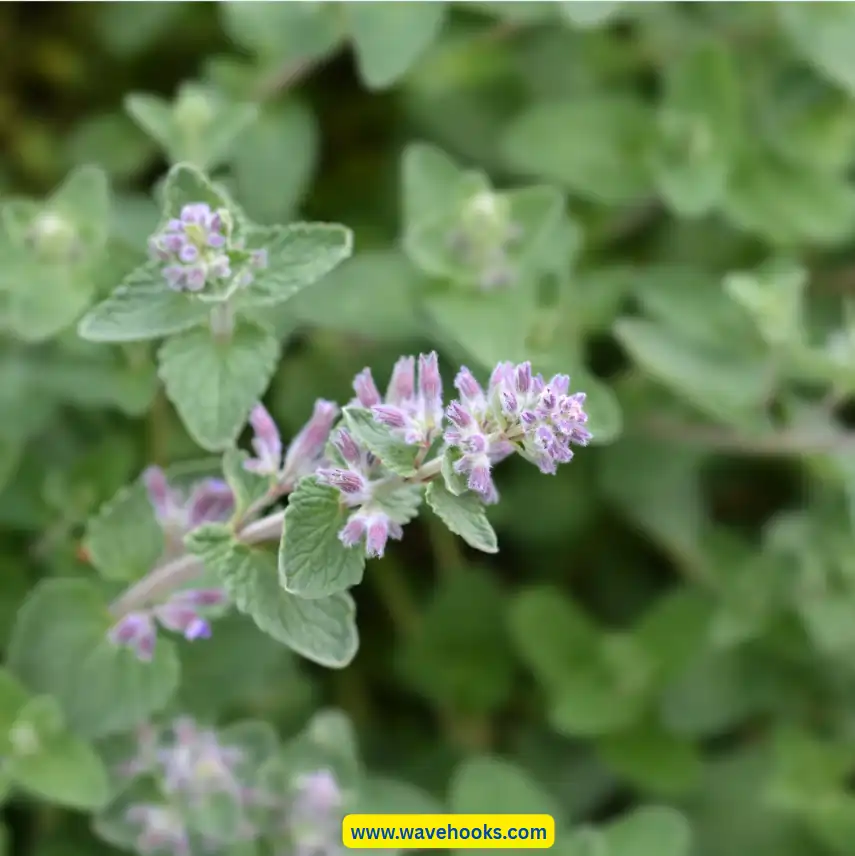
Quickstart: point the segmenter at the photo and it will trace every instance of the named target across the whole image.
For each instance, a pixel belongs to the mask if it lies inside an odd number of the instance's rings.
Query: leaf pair
[[[265,391],[278,361],[280,346],[275,331],[259,321],[259,310],[280,305],[306,286],[313,284],[352,254],[352,233],[343,226],[323,224],[297,224],[287,227],[258,227],[251,224],[226,194],[211,184],[201,172],[184,163],[170,170],[164,190],[165,202],[164,221],[178,217],[184,205],[205,202],[215,209],[224,208],[233,214],[236,237],[244,242],[246,250],[265,249],[269,267],[257,273],[251,285],[234,296],[225,312],[233,315],[231,336],[215,336],[210,322],[217,305],[198,296],[171,290],[154,262],[135,269],[107,299],[92,309],[79,324],[80,336],[94,342],[130,342],[167,338],[158,353],[159,373],[168,393],[192,437],[205,449],[218,451],[232,446],[250,410]]]

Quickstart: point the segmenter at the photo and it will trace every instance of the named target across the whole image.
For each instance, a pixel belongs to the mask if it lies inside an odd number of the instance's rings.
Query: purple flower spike
[[[247,460],[244,464],[245,469],[262,476],[271,476],[278,475],[282,462],[283,447],[279,431],[271,416],[261,403],[252,408],[249,419],[249,423],[254,433],[251,444],[256,454],[254,459]]]
[[[339,489],[342,493],[356,497],[360,497],[365,494],[368,486],[365,477],[355,471],[338,468],[322,469],[317,471],[318,480],[322,483]]]
[[[150,615],[146,612],[141,611],[131,613],[125,616],[109,631],[108,638],[112,643],[119,646],[131,648],[135,653],[138,659],[147,662],[152,661],[156,639],[156,627]]]
[[[467,485],[487,502],[494,502],[498,497],[491,475],[492,466],[512,452],[518,451],[545,473],[554,475],[559,464],[571,462],[573,455],[570,445],[585,445],[592,437],[584,426],[588,419],[582,408],[585,399],[582,393],[568,394],[570,382],[568,375],[555,375],[547,384],[541,375],[532,375],[530,363],[514,364],[502,361],[493,371],[486,395],[468,370],[462,369],[455,382],[462,399],[449,405],[446,414],[452,426],[445,431],[445,439],[449,446],[458,448],[463,455],[454,463],[455,472],[467,475]]]

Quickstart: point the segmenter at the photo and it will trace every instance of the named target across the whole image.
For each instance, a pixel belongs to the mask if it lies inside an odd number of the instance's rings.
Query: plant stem
[[[202,572],[203,564],[196,556],[184,554],[160,565],[118,597],[110,607],[111,613],[118,619],[135,610],[161,599],[177,588],[190,582]],[[238,528],[235,534],[239,541],[249,545],[279,539],[282,534],[285,511],[278,511]],[[423,484],[436,477],[441,472],[441,459],[437,458],[420,467],[414,475],[406,478],[395,476],[403,484]]]
[[[195,555],[185,554],[158,567],[122,594],[110,607],[111,614],[118,618],[161,598],[175,589],[193,580],[203,569],[202,562]],[[278,511],[270,515],[253,522],[240,529],[237,534],[240,541],[246,544],[255,544],[280,538],[284,519],[284,511]]]

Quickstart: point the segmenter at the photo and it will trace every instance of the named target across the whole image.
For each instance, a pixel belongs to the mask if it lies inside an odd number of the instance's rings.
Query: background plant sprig
[[[242,3],[64,4],[35,18],[21,3],[0,11],[0,39],[8,39],[0,194],[0,518],[3,543],[0,795],[9,854],[246,853],[339,849],[338,822],[345,811],[553,812],[561,851],[619,856],[818,856],[851,853],[853,587],[851,577],[853,501],[851,238],[855,234],[853,16],[848,4],[428,3]],[[525,432],[522,412],[527,364],[536,376],[571,375],[566,402]],[[485,411],[461,366],[494,397]]]

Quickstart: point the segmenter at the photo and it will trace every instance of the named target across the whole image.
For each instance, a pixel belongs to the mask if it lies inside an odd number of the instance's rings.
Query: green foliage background
[[[502,503],[488,511],[501,547],[496,555],[472,552],[426,511],[355,591],[361,648],[352,666],[334,671],[308,664],[237,616],[218,621],[212,641],[181,645],[180,709],[224,724],[243,717],[269,720],[284,737],[298,732],[319,707],[341,707],[352,719],[367,768],[419,787],[454,811],[554,810],[565,856],[814,856],[855,854],[855,536],[855,436],[851,432],[855,369],[855,184],[855,5],[823,3],[565,3],[347,4],[174,3],[6,4],[0,7],[2,192],[46,196],[80,163],[105,169],[113,191],[108,260],[93,275],[94,293],[52,292],[12,255],[0,264],[3,334],[0,340],[0,635],[7,644],[20,603],[43,578],[96,576],[81,545],[87,520],[148,463],[175,465],[204,455],[158,385],[148,346],[118,349],[83,342],[49,313],[72,298],[71,321],[137,264],[159,214],[150,194],[172,160],[192,160],[224,181],[253,220],[266,225],[299,219],[344,223],[355,231],[354,258],[280,308],[275,320],[285,346],[265,400],[286,434],[294,435],[319,395],[346,403],[353,375],[367,364],[383,379],[398,354],[438,347],[448,386],[460,361],[483,372],[502,359],[530,359],[546,371],[568,371],[587,397],[595,443],[552,479],[515,459],[498,472]],[[451,265],[422,214],[454,184],[454,169],[485,172],[495,189],[548,188],[513,213],[547,220],[526,283],[479,294],[471,271]],[[10,853],[42,856],[108,853],[63,787],[12,772],[18,786],[5,805]],[[224,105],[209,129],[185,134],[165,107],[187,83],[216,93]],[[12,663],[30,662],[31,684],[50,683],[37,634],[20,621]],[[73,730],[88,738],[89,713],[59,698]],[[23,702],[13,687],[14,706],[0,727],[11,730]],[[432,150],[438,172],[423,171]]]

